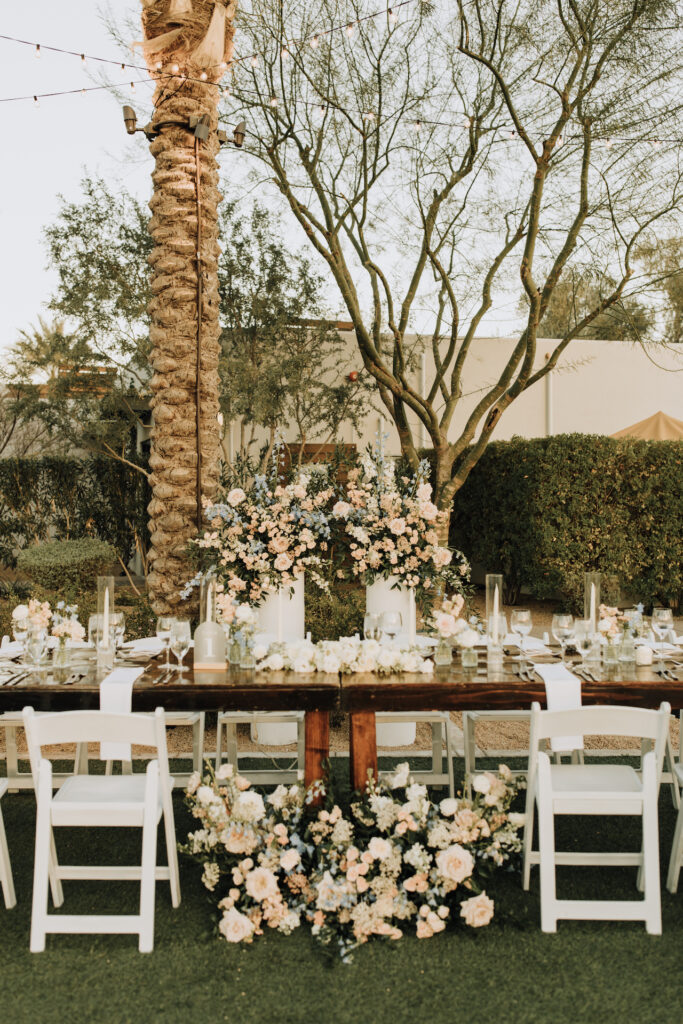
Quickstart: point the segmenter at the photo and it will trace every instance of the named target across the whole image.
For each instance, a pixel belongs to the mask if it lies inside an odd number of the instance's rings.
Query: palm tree
[[[218,385],[219,329],[217,209],[221,196],[218,190],[218,84],[232,57],[234,2],[227,6],[225,0],[142,0],[143,50],[150,73],[156,80],[150,149],[155,160],[149,229],[153,240],[150,317],[152,407],[154,419],[150,464],[153,495],[149,507],[151,540],[149,586],[152,605],[157,613],[171,613],[180,602],[180,588],[188,578],[185,547],[201,520],[201,501],[213,494],[219,477]],[[201,118],[208,132],[193,128],[196,120]]]

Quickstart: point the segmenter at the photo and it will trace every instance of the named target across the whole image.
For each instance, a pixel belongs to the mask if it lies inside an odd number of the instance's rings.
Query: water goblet
[[[190,648],[191,642],[191,630],[189,620],[175,618],[171,628],[170,647],[178,661],[177,670],[181,677],[185,671],[183,660]]]
[[[590,619],[580,619],[575,621],[574,627],[575,631],[575,637],[574,642],[581,658],[581,665],[584,666],[588,655],[597,639],[597,634],[592,632]]]
[[[525,637],[531,632],[532,624],[532,618],[530,609],[516,608],[511,611],[511,630],[519,637],[520,656],[520,660],[523,665],[526,661],[525,652]]]
[[[157,619],[156,628],[156,635],[158,639],[162,641],[164,649],[166,653],[165,666],[166,671],[170,671],[171,667],[170,662],[170,648],[172,628],[175,621],[174,616],[161,616]]]
[[[402,617],[400,612],[394,611],[384,611],[381,616],[381,632],[383,636],[387,636],[392,642],[400,632],[402,625]]]
[[[26,651],[26,646],[30,631],[30,623],[28,617],[16,620],[13,620],[13,626],[12,630],[14,639],[22,645],[22,653]]]
[[[123,612],[114,612],[110,617],[111,625],[115,633],[115,644],[117,650],[123,643],[125,635],[125,616]]]
[[[664,644],[667,633],[673,628],[673,614],[671,609],[663,607],[655,607],[652,612],[651,625],[659,641],[659,659],[657,669],[659,673],[665,668],[664,663]]]
[[[378,640],[381,634],[380,625],[380,615],[373,613],[366,613],[364,617],[364,627],[363,625],[364,637],[367,640]]]
[[[569,642],[574,639],[575,634],[574,619],[571,614],[561,613],[557,613],[553,615],[551,629],[555,640],[560,644],[562,652],[562,662],[565,662],[566,647]]]

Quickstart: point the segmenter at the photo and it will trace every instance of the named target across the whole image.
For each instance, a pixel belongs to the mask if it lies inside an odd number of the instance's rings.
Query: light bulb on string
[[[396,25],[398,18],[398,13],[391,8],[388,8],[388,19],[391,24]]]
[[[121,71],[125,71],[126,67],[125,63],[121,63]]]
[[[654,149],[659,149],[661,145],[661,143],[659,139],[656,139],[652,140],[651,144]]]
[[[259,59],[258,55],[253,55],[251,58],[251,63],[252,67],[256,67],[259,63]]]
[[[36,44],[35,51],[35,55],[36,59],[40,59],[41,55],[41,49],[40,44]]]
[[[179,70],[179,65],[176,63],[174,63],[171,68],[172,73],[174,74],[178,74]]]
[[[34,106],[39,108],[40,104],[38,97],[35,94],[33,98]]]
[[[516,138],[516,131],[513,129],[508,132],[508,137],[512,140]]]
[[[311,48],[317,48],[319,44],[319,36],[317,35],[313,35],[310,40],[310,44]]]
[[[351,22],[346,25],[345,30],[347,37],[351,38],[353,36],[355,29],[355,25]]]
[[[605,146],[606,150],[611,148],[613,143],[611,138],[607,138],[605,141]]]
[[[161,71],[163,67],[163,65],[162,61],[157,61],[155,66],[157,71]]]
[[[86,58],[84,53],[81,53],[80,57],[81,61],[81,62],[84,66],[86,63]]]
[[[130,88],[133,93],[135,90],[135,84],[132,80],[130,83]]]
[[[84,98],[85,98],[86,94],[86,90],[87,89],[83,88],[81,90],[81,97]]]
[[[466,116],[463,122],[463,127],[467,130],[471,129],[472,123],[472,119]]]
[[[203,81],[207,81],[208,76],[206,71],[202,71],[200,75],[200,79]]]
[[[375,117],[375,116],[374,112],[370,111],[365,111],[362,116],[365,121],[374,121]]]
[[[278,100],[277,96],[273,95],[270,98],[270,107],[272,108],[276,108],[278,104]]]
[[[287,47],[283,47],[281,51],[281,54],[282,60],[286,60],[290,57],[290,53]]]
[[[561,147],[563,145],[564,141],[563,136],[559,135],[557,139],[557,144],[556,142],[557,147]]]
[[[228,69],[228,63],[225,61],[221,61],[219,67],[222,71],[224,71]]]
[[[413,129],[418,133],[420,132],[422,128],[422,123],[420,119],[414,121],[413,125]]]

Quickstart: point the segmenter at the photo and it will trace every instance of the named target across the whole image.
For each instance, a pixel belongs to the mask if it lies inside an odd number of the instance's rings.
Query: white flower
[[[196,791],[196,799],[198,803],[207,806],[215,801],[217,797],[217,795],[212,787],[207,785],[200,785]]]
[[[258,662],[265,658],[268,652],[268,648],[267,645],[261,644],[255,644],[253,650],[254,657]]]
[[[274,652],[269,655],[263,663],[264,668],[271,671],[281,671],[284,667],[284,660],[281,654]]]
[[[423,785],[415,783],[412,783],[406,790],[406,797],[408,801],[418,801],[427,797],[427,787]]]
[[[246,891],[253,899],[259,902],[267,899],[271,899],[278,894],[278,888],[277,881],[273,873],[268,869],[264,867],[257,867],[248,873],[245,884]]]
[[[508,820],[510,824],[513,828],[518,829],[524,827],[526,823],[526,815],[523,813],[513,812],[508,813]]]
[[[15,621],[19,621],[27,618],[29,614],[29,610],[27,605],[23,604],[18,604],[14,609],[12,613],[12,619]]]
[[[493,917],[494,909],[494,902],[487,896],[485,892],[481,892],[478,896],[472,897],[464,901],[461,905],[460,916],[464,919],[466,924],[471,927],[479,927],[487,925]]]
[[[300,863],[300,855],[296,849],[290,848],[281,854],[280,865],[285,871],[290,871]]]
[[[246,493],[240,488],[234,488],[227,494],[227,501],[232,507],[236,507],[246,499]]]
[[[218,780],[224,780],[232,777],[234,773],[234,766],[229,762],[223,762],[215,773]]]
[[[194,794],[198,788],[201,782],[201,776],[199,772],[193,772],[189,778],[186,791],[188,795]]]
[[[326,673],[334,674],[340,672],[340,661],[337,655],[331,652],[324,655],[321,664],[321,670]]]
[[[233,907],[224,912],[223,916],[219,924],[219,930],[223,936],[228,942],[237,943],[250,938],[253,934],[254,930],[254,925],[248,918]]]
[[[265,807],[263,799],[259,793],[250,790],[246,790],[239,793],[233,806],[233,815],[238,820],[248,822],[256,822],[261,820],[265,814]]]
[[[453,883],[458,884],[471,876],[474,869],[474,861],[469,851],[458,844],[454,844],[440,851],[436,855],[437,868],[441,876]]]
[[[485,795],[491,790],[491,781],[487,774],[476,774],[472,780],[472,787],[477,792]]]
[[[202,877],[202,882],[209,891],[213,891],[220,878],[220,870],[218,864],[214,862],[206,862],[204,865]]]
[[[471,648],[475,646],[479,638],[479,634],[474,630],[470,628],[462,630],[457,634],[459,645],[466,648]]]
[[[447,638],[454,636],[458,631],[456,627],[457,620],[455,616],[446,612],[438,612],[434,617],[434,626],[441,637]]]
[[[377,664],[380,668],[389,669],[393,668],[400,654],[401,653],[391,648],[383,647],[376,658]]]
[[[392,848],[392,844],[387,840],[381,837],[373,836],[370,841],[368,847],[368,851],[375,860],[384,860],[391,854]]]
[[[388,784],[391,789],[401,788],[407,786],[410,778],[410,770],[408,762],[403,762],[397,766],[393,775],[388,777]]]
[[[396,517],[389,522],[389,530],[395,535],[399,536],[404,534],[406,530],[406,523],[404,518],[400,517]]]
[[[337,501],[332,509],[332,515],[338,518],[346,518],[352,509],[352,507],[349,503],[342,501]]]
[[[238,624],[245,625],[255,625],[258,620],[258,615],[255,610],[251,608],[248,604],[239,604],[236,609],[235,614],[235,620]]]
[[[457,812],[459,804],[458,800],[454,798],[446,798],[441,801],[439,806],[441,814],[445,816],[452,816]]]
[[[268,802],[276,809],[281,809],[283,806],[288,792],[286,787],[282,785],[278,785],[276,789],[268,796]]]
[[[302,655],[295,660],[292,664],[292,670],[298,674],[308,674],[314,672],[315,668],[312,662],[306,657]]]

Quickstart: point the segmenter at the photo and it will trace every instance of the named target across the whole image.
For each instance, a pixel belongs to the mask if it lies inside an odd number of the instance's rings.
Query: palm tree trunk
[[[152,123],[160,130],[149,146],[155,160],[149,229],[155,245],[149,259],[152,270],[150,314],[153,428],[150,460],[152,499],[149,505],[151,544],[148,582],[153,609],[159,614],[173,612],[181,602],[180,590],[191,574],[186,557],[187,541],[196,533],[201,520],[201,500],[212,497],[218,481],[220,455],[218,358],[219,354],[218,241],[217,209],[221,196],[218,190],[218,82],[232,51],[232,11],[226,13],[222,0],[171,0],[167,11],[159,15],[159,4],[147,5],[143,12],[147,62],[151,73],[158,78]],[[209,134],[206,140],[197,139],[188,121],[208,114]],[[212,57],[206,43],[219,35],[221,56]],[[161,50],[153,41],[179,29]]]

